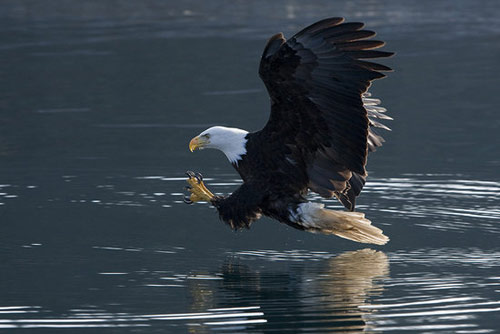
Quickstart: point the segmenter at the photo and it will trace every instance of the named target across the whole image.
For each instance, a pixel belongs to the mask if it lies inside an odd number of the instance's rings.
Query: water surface
[[[293,1],[253,2],[197,1],[159,2],[60,1],[48,3],[5,1],[0,5],[0,222],[0,332],[39,333],[65,332],[258,333],[361,333],[497,333],[500,321],[500,207],[498,105],[499,6],[496,1],[383,1],[365,1],[339,2],[321,1],[304,4]],[[205,203],[187,206],[181,202],[186,170],[201,171],[214,193],[230,193],[242,182],[220,152],[204,151],[191,154],[186,147],[190,138],[215,123],[257,130],[267,121],[268,98],[256,70],[265,39],[281,30],[288,35],[320,18],[337,15],[367,22],[398,56],[386,62],[396,70],[372,89],[394,119],[385,146],[369,157],[369,179],[357,206],[392,239],[385,247],[369,247],[338,238],[305,233],[262,218],[249,231],[231,232]],[[336,201],[323,201],[328,207],[341,209]]]

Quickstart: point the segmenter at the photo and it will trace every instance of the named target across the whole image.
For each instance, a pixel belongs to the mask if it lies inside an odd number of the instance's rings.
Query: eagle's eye
[[[208,134],[204,134],[202,137],[205,139],[209,139],[210,138],[210,134],[206,133]]]

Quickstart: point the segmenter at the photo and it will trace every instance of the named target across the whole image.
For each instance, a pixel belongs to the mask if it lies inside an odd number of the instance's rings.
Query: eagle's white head
[[[220,126],[214,126],[204,131],[190,141],[189,148],[192,152],[197,149],[212,148],[221,150],[227,157],[230,162],[237,164],[239,159],[240,161],[245,153],[246,154],[247,131],[236,128],[231,128]]]

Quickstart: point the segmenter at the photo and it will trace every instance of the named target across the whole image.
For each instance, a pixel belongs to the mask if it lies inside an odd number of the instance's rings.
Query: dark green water
[[[157,1],[45,1],[1,1],[0,7],[0,332],[17,333],[329,333],[333,332],[404,333],[498,333],[500,326],[500,119],[499,112],[500,6],[497,1],[327,1],[303,2]],[[368,247],[338,238],[304,233],[262,218],[248,231],[234,233],[219,221],[214,210],[203,204],[188,206],[181,202],[186,170],[202,171],[212,191],[228,194],[240,184],[237,175],[220,151],[188,152],[189,139],[211,125],[219,124],[257,130],[268,120],[268,98],[257,74],[259,57],[267,38],[280,30],[288,35],[324,16],[341,16],[366,22],[397,56],[385,63],[397,70],[373,86],[374,95],[381,98],[394,120],[385,146],[369,157],[369,179],[357,206],[392,239],[385,247]],[[328,206],[339,207],[335,201],[324,201]]]

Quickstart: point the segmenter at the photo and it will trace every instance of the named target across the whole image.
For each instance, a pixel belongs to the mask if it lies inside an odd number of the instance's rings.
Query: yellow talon
[[[211,202],[214,196],[205,186],[201,174],[196,174],[192,172],[187,172],[188,177],[187,182],[190,185],[186,187],[191,194],[188,199],[187,196],[184,201],[189,204],[196,202],[203,201]]]

